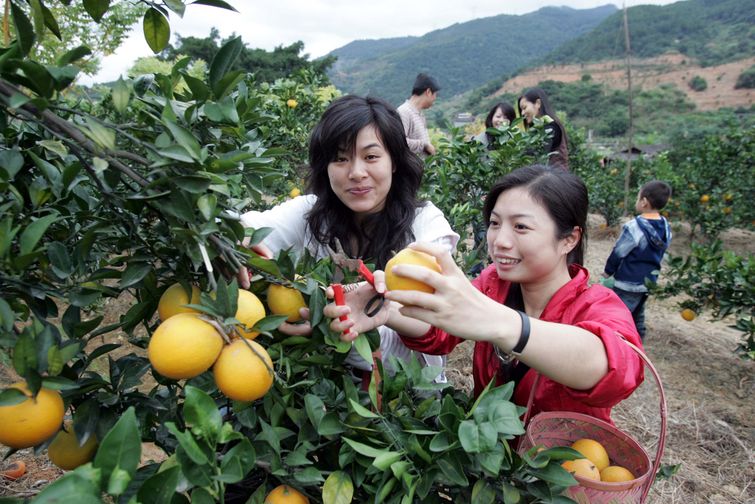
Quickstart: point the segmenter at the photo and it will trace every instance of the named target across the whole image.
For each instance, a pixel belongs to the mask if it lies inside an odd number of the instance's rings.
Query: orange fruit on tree
[[[58,391],[42,387],[34,398],[24,382],[13,383],[9,388],[14,388],[23,392],[28,398],[17,404],[4,406],[0,406],[0,443],[12,448],[19,449],[35,446],[48,439],[58,431],[63,421],[64,413],[64,403]]]
[[[710,196],[707,194],[703,194],[700,198],[700,202],[704,204],[704,203],[708,203],[710,199]]]
[[[680,313],[683,319],[687,321],[691,321],[695,319],[697,315],[694,310],[693,310],[689,308],[684,308]]]
[[[571,448],[579,452],[596,466],[599,472],[610,464],[610,463],[608,454],[602,444],[594,440],[585,438],[575,441],[571,446]]]
[[[200,289],[196,286],[191,285],[191,297],[189,297],[180,283],[175,283],[166,289],[160,298],[158,305],[158,312],[160,320],[164,322],[169,318],[179,313],[197,313],[195,310],[182,306],[188,304],[200,304]]]
[[[162,375],[176,380],[192,378],[209,369],[218,357],[223,347],[223,338],[213,325],[201,319],[197,314],[187,313],[179,313],[161,323],[151,337],[148,347],[148,357],[153,367]]]
[[[256,295],[249,291],[243,290],[238,290],[238,304],[235,318],[243,325],[239,327],[241,333],[246,339],[255,339],[259,333],[258,331],[252,331],[251,328],[266,315],[265,308],[263,304]]]
[[[301,191],[299,188],[295,187],[289,192],[289,197],[291,198],[295,198],[300,195],[301,195]]]
[[[10,480],[15,480],[23,476],[26,472],[26,465],[24,461],[20,460],[12,462],[7,468],[0,471],[0,478],[4,478]]]
[[[569,460],[562,463],[561,466],[567,471],[577,476],[588,479],[600,481],[600,472],[593,462],[585,458],[580,459]]]
[[[726,193],[724,196],[724,201],[728,202],[732,201],[734,197],[733,194],[729,193]]]
[[[66,429],[59,431],[48,448],[48,457],[51,462],[58,467],[65,470],[72,470],[92,460],[96,452],[98,444],[96,437],[93,433],[82,446],[79,441],[73,429],[72,425],[67,424]]]
[[[405,248],[392,257],[386,264],[385,269],[385,280],[388,290],[414,290],[429,293],[434,293],[434,289],[425,283],[394,274],[392,270],[395,265],[413,265],[422,266],[440,273],[441,269],[435,258],[429,254],[409,248]]]
[[[631,481],[637,478],[627,469],[621,466],[612,465],[607,467],[600,471],[601,481],[608,482],[622,482]]]
[[[728,206],[723,208],[723,213],[727,215],[731,213],[732,211],[732,207]]]
[[[288,315],[287,322],[293,323],[302,320],[299,309],[307,307],[302,294],[299,290],[276,284],[270,284],[267,291],[267,302],[271,312],[276,315]]]
[[[309,499],[295,489],[286,485],[280,485],[271,491],[265,498],[264,504],[309,504]]]
[[[213,369],[216,385],[225,396],[233,400],[242,401],[252,401],[263,397],[273,385],[274,378],[273,365],[271,358],[265,349],[255,341],[238,339],[225,346],[214,364]]]

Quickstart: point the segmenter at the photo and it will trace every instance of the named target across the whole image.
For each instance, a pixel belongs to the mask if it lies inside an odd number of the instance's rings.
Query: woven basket
[[[526,433],[519,446],[520,454],[539,444],[548,448],[556,446],[569,446],[575,441],[582,438],[594,439],[603,445],[612,461],[628,469],[638,477],[630,482],[602,482],[575,476],[578,484],[566,490],[564,494],[582,504],[644,504],[659,467],[665,443],[667,416],[664,390],[656,369],[640,349],[623,339],[637,353],[654,376],[660,394],[660,412],[661,428],[655,458],[652,462],[648,454],[637,441],[611,424],[587,415],[573,412],[544,412],[533,417],[527,426]],[[539,374],[532,388],[525,418],[526,425],[539,379]]]

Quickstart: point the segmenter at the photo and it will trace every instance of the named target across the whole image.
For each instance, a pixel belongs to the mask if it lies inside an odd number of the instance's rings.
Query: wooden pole
[[[623,6],[623,21],[625,38],[628,93],[628,121],[627,144],[628,142],[624,187],[624,215],[628,215],[630,211],[629,206],[630,197],[631,159],[633,147],[633,97],[631,73],[631,48],[626,4],[624,1]]]

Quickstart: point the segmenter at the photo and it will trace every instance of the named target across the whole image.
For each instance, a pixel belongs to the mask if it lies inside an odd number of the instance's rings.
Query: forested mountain
[[[632,55],[640,57],[650,57],[674,50],[696,59],[703,65],[713,65],[755,55],[755,0],[687,0],[664,6],[643,5],[629,8],[627,16],[630,29]],[[577,63],[622,57],[624,53],[623,21],[621,12],[616,12],[603,21],[593,30],[566,43],[542,59],[537,63]]]
[[[357,41],[331,52],[338,60],[329,73],[332,83],[345,92],[380,96],[397,105],[409,95],[414,78],[418,72],[426,72],[437,78],[442,88],[442,96],[449,97],[476,87],[493,79],[502,77],[541,57],[570,40],[588,32],[618,10],[613,4],[595,8],[580,10],[563,7],[547,7],[522,16],[500,15],[456,24],[418,37]]]

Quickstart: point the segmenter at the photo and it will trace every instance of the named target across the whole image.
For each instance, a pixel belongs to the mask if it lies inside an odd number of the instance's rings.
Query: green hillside
[[[329,53],[340,58],[329,73],[332,82],[345,92],[380,96],[397,105],[409,95],[415,75],[422,71],[435,76],[442,87],[442,97],[449,97],[477,87],[491,80],[513,72],[548,53],[573,38],[590,31],[618,10],[612,4],[591,9],[579,10],[563,7],[547,7],[523,16],[501,15],[461,23],[417,37],[355,42]]]
[[[639,57],[650,57],[674,50],[697,59],[704,65],[712,65],[735,60],[755,54],[755,0],[687,0],[664,6],[637,6],[628,9],[627,17],[630,29],[632,54]],[[623,17],[621,12],[615,12],[593,30],[566,43],[537,62],[565,64],[596,61],[620,57],[624,55]]]

